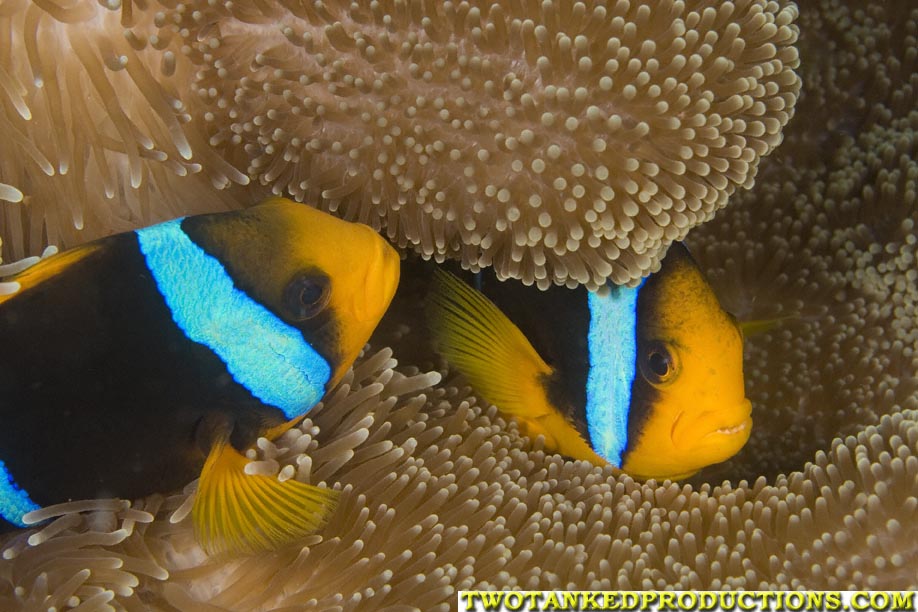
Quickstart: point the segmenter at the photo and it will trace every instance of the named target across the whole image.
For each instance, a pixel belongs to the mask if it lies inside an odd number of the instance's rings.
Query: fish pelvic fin
[[[288,431],[294,427],[299,425],[305,418],[306,414],[305,413],[276,425],[267,424],[261,435],[269,440],[273,441],[279,438]]]
[[[203,467],[193,505],[192,516],[196,540],[209,555],[228,553],[251,553],[278,548],[321,528],[337,505],[338,492],[292,480],[281,481],[272,476],[249,474],[244,471],[249,460],[235,449],[224,439],[220,439],[212,447]]]
[[[524,335],[494,303],[452,274],[439,269],[434,274],[432,290],[426,305],[428,324],[439,351],[454,366],[462,372],[475,390],[507,414],[528,421],[536,421],[553,411],[549,405],[543,381],[553,370],[545,363]],[[543,428],[533,422],[531,429],[535,432],[542,433]]]

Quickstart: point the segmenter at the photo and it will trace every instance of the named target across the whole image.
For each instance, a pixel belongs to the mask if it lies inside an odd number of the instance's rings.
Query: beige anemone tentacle
[[[250,182],[383,229],[393,242],[439,260],[456,256],[468,267],[494,266],[499,275],[545,285],[634,281],[657,266],[666,247],[722,208],[732,193],[752,185],[759,159],[777,147],[798,95],[796,6],[763,0],[616,2],[364,2],[123,2],[116,11],[91,3],[48,2],[12,2],[0,18],[10,35],[0,47],[0,96],[5,105],[0,182],[10,185],[0,195],[31,202],[26,219],[8,218],[6,236],[25,228],[32,249],[43,229],[67,246],[79,237],[159,220],[169,213],[231,205],[231,196],[217,189]]]

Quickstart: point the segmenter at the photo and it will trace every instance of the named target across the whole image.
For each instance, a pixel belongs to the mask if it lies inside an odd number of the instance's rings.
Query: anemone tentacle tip
[[[259,4],[225,3],[122,5],[118,12],[99,7],[59,12],[31,7],[5,19],[22,33],[12,39],[15,49],[44,45],[15,65],[5,58],[19,86],[8,97],[43,122],[8,115],[12,127],[50,144],[44,150],[14,142],[22,160],[14,174],[19,184],[28,184],[36,168],[81,161],[84,148],[93,154],[87,167],[110,194],[119,188],[137,202],[135,217],[152,222],[144,203],[162,188],[255,183],[382,229],[399,245],[409,245],[425,255],[459,257],[466,266],[494,266],[500,276],[544,284],[630,282],[654,268],[670,243],[713,216],[733,192],[751,185],[760,158],[777,146],[798,98],[796,7],[763,0],[605,3],[447,3],[419,2],[402,11],[398,4],[329,2],[314,6],[278,0]],[[67,205],[42,192],[46,216],[35,220],[65,234],[69,205],[104,214],[92,196]],[[42,94],[26,85],[33,74],[48,75]],[[179,180],[200,167],[209,181]],[[59,109],[80,98],[74,112],[60,116]],[[73,138],[53,137],[61,129]]]

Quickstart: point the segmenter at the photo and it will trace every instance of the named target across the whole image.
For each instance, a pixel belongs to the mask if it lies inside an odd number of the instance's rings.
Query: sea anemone
[[[797,109],[803,119],[788,126],[783,147],[763,163],[755,190],[736,194],[729,210],[690,235],[688,243],[728,308],[742,320],[780,320],[771,333],[749,339],[746,363],[749,394],[757,408],[752,437],[744,452],[716,472],[723,477],[773,475],[795,469],[838,436],[851,433],[891,411],[918,406],[915,395],[918,366],[918,246],[918,56],[915,52],[918,11],[904,3],[849,9],[846,5],[824,2],[801,12],[801,71],[805,86]]]
[[[427,257],[458,256],[467,267],[493,266],[501,277],[514,276],[527,282],[599,285],[609,278],[623,284],[657,267],[664,248],[713,215],[737,188],[751,186],[759,160],[778,144],[798,94],[795,7],[762,0],[634,2],[622,0],[590,8],[584,3],[373,2],[369,3],[232,2],[123,4],[119,13],[84,3],[65,8],[51,2],[14,4],[5,21],[14,34],[2,62],[10,73],[6,100],[22,138],[6,145],[19,154],[0,177],[20,194],[31,193],[35,171],[80,178],[86,170],[98,178],[108,199],[125,192],[135,220],[154,221],[144,208],[156,192],[177,193],[187,184],[197,191],[210,182],[188,181],[169,188],[176,175],[205,172],[218,187],[254,179],[275,191],[381,228],[400,246],[413,246]],[[62,205],[48,193],[39,210],[60,209],[81,224],[91,201]],[[157,207],[157,214],[183,208],[169,201]],[[111,203],[105,203],[102,222],[111,225]],[[29,62],[11,63],[14,53],[24,53]],[[61,219],[46,220],[58,234]]]
[[[913,519],[918,508],[918,414],[914,410],[887,417],[852,436],[838,439],[799,471],[775,479],[696,487],[667,482],[643,484],[605,469],[542,452],[490,407],[482,407],[467,390],[450,383],[430,390],[440,375],[397,371],[388,348],[362,361],[312,418],[274,443],[262,440],[253,456],[261,471],[331,483],[342,491],[341,506],[322,533],[273,553],[227,559],[208,559],[194,543],[187,493],[164,499],[156,496],[132,505],[114,500],[74,503],[42,511],[42,516],[57,518],[34,533],[21,533],[5,543],[0,569],[0,604],[5,609],[109,603],[119,609],[153,605],[169,609],[260,610],[291,606],[364,610],[402,604],[425,610],[449,610],[458,589],[517,588],[535,589],[752,588],[903,588],[911,582],[918,559],[918,527]]]
[[[0,131],[4,136],[0,149],[0,227],[6,258],[39,253],[46,243],[71,246],[93,238],[186,214],[238,208],[236,191],[216,189],[230,185],[227,176],[241,184],[249,180],[216,155],[201,132],[196,131],[177,87],[191,78],[182,67],[157,37],[145,37],[141,43],[125,28],[133,13],[128,1],[119,12],[92,2],[36,2],[14,1],[5,3],[0,11]]]

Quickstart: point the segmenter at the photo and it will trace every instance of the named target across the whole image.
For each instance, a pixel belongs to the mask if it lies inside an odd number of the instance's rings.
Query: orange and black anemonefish
[[[131,498],[177,489],[201,474],[191,514],[197,538],[207,552],[250,551],[276,547],[320,527],[336,504],[336,491],[273,477],[245,474],[245,451],[261,436],[275,437],[300,420],[341,378],[357,356],[390,303],[399,280],[399,258],[395,250],[369,227],[340,220],[310,207],[276,197],[243,211],[186,217],[92,242],[45,259],[8,280],[19,290],[0,297],[0,424],[0,516],[11,525],[25,526],[24,515],[43,506],[69,500],[116,496]]]
[[[744,393],[742,333],[735,319],[723,310],[713,291],[683,244],[673,243],[659,270],[634,287],[608,285],[598,292],[557,287],[544,291],[512,281],[500,282],[489,272],[460,278],[438,269],[426,307],[429,325],[440,352],[465,375],[472,387],[506,414],[515,418],[529,436],[544,435],[546,449],[601,465],[607,463],[640,479],[679,479],[733,456],[747,442],[751,428],[751,404]]]

